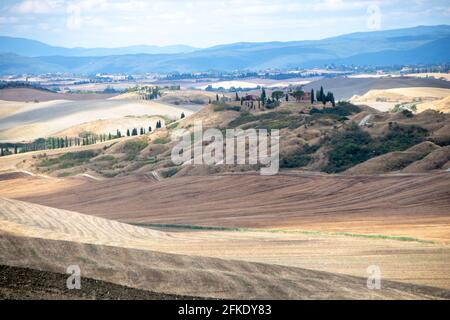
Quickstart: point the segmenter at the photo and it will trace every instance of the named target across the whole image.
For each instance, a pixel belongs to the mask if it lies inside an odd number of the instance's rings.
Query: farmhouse
[[[246,101],[257,101],[258,97],[255,95],[247,95],[243,97],[243,100]]]
[[[311,99],[311,93],[307,91],[303,93],[305,94],[300,98],[300,101],[310,101]]]

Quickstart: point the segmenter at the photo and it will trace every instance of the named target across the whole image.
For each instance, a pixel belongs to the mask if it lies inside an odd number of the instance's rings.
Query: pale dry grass
[[[117,130],[119,130],[122,135],[126,135],[128,129],[131,132],[135,127],[140,133],[140,128],[144,128],[147,134],[150,125],[153,131],[156,127],[156,122],[160,120],[163,125],[165,121],[164,117],[156,116],[128,116],[124,117],[111,119],[98,120],[74,126],[54,134],[54,136],[65,137],[65,136],[72,137],[80,136],[81,133],[86,132],[91,132],[97,134],[106,134],[110,133],[115,136]]]
[[[358,104],[364,104],[381,111],[387,111],[393,108],[396,104],[403,103],[413,103],[417,105],[417,112],[421,112],[427,109],[448,112],[449,110],[449,105],[450,89],[426,87],[412,87],[410,88],[397,88],[382,90],[372,90],[361,96],[354,96],[349,100],[353,103]]]
[[[32,140],[42,137],[50,136],[69,128],[103,119],[120,119],[127,116],[163,116],[172,119],[179,119],[183,111],[187,117],[194,112],[180,107],[171,106],[153,101],[131,100],[94,100],[92,101],[56,101],[34,104],[18,103],[18,109],[13,113],[0,118],[0,140],[12,142],[27,140]]]
[[[423,103],[417,105],[417,112],[422,112],[429,109],[443,112],[448,113],[450,112],[450,96],[448,96],[442,99]]]

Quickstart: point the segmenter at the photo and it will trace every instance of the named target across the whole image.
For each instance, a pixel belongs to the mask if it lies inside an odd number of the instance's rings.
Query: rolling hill
[[[268,252],[278,253],[269,247],[287,241],[312,244],[327,241],[325,237],[304,235],[293,239],[290,235],[278,235],[276,240],[268,234],[253,232],[239,236],[231,232],[179,232],[159,231],[77,213],[0,197],[0,265],[31,268],[49,272],[64,273],[68,265],[79,264],[84,277],[162,294],[183,295],[214,298],[237,299],[393,299],[445,299],[449,296],[447,275],[438,283],[415,284],[404,276],[398,281],[383,278],[383,290],[368,290],[365,275],[357,276],[304,268],[291,263],[264,263],[252,261],[260,254],[248,256],[249,249],[261,246],[261,237]],[[349,242],[355,242],[356,250],[365,250],[383,247],[384,255],[390,255],[390,261],[386,261],[386,266],[398,266],[398,257],[392,253],[400,249],[411,257],[420,258],[415,252],[425,253],[430,257],[445,259],[449,249],[440,247],[441,253],[424,244],[392,243],[388,240],[358,240],[347,238],[347,249]],[[435,272],[443,274],[442,264],[433,262]],[[237,246],[242,251],[225,252],[230,245]],[[414,270],[406,273],[418,277],[424,271]],[[353,261],[351,267],[365,271],[366,267],[362,267]],[[199,243],[203,244],[207,250],[199,250]],[[421,263],[426,266],[429,260],[420,259]],[[308,248],[303,246],[303,254],[307,254]],[[361,261],[364,266],[367,261],[365,257]],[[334,243],[342,241],[336,236]]]
[[[0,118],[0,141],[12,141],[33,140],[43,136],[48,136],[71,128],[68,132],[80,132],[84,128],[89,128],[98,134],[105,133],[114,133],[119,127],[126,132],[125,124],[129,124],[131,129],[145,124],[145,129],[150,125],[155,129],[155,120],[144,116],[165,116],[171,119],[178,119],[183,111],[187,116],[194,112],[179,106],[173,106],[153,101],[108,99],[97,99],[80,101],[56,100],[35,103],[23,102],[10,102],[0,101],[0,107],[7,107],[7,114]],[[119,126],[113,128],[114,123]],[[104,129],[113,131],[100,131]],[[128,116],[135,116],[124,119]]]

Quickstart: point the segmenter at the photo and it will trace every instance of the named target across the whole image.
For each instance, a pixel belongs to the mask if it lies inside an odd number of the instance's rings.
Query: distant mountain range
[[[330,63],[350,65],[383,66],[409,64],[450,63],[450,25],[420,26],[412,28],[360,33],[356,33],[314,41],[269,42],[259,43],[236,43],[201,49],[185,46],[158,47],[148,46],[138,46],[112,49],[98,48],[97,49],[52,47],[37,41],[4,37],[0,38],[0,74],[35,74],[53,72],[69,72],[81,74],[106,73],[133,73],[156,72],[184,72],[217,70],[221,71],[242,70],[259,70],[271,68],[319,67]]]
[[[197,48],[185,45],[158,46],[142,45],[114,48],[82,48],[80,47],[70,48],[51,46],[35,40],[31,40],[23,38],[17,38],[5,36],[0,36],[0,53],[12,53],[23,56],[30,57],[55,56],[76,56],[80,57],[85,56],[104,56],[115,55],[138,54],[170,54],[191,52],[197,50]]]

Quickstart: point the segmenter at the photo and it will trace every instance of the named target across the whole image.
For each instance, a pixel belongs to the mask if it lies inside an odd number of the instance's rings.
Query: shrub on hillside
[[[303,167],[307,165],[312,159],[312,154],[317,151],[320,146],[318,145],[311,146],[309,145],[305,145],[295,152],[291,154],[282,156],[280,159],[280,168],[294,168]]]
[[[394,151],[401,151],[409,148],[416,144],[424,141],[428,133],[426,129],[415,125],[405,126],[401,126],[396,124],[392,124],[389,128],[389,132],[385,136],[381,138],[378,144],[379,153],[381,154]]]
[[[149,144],[145,141],[141,140],[134,140],[132,141],[127,141],[124,145],[123,149],[127,156],[126,155],[126,160],[134,160],[141,150],[143,150]]]
[[[282,120],[293,115],[290,111],[280,111],[278,112],[273,112],[263,113],[258,115],[254,115],[248,112],[243,112],[235,119],[229,123],[228,127],[235,128],[247,123],[254,122],[258,122],[261,124],[264,122],[269,123],[276,120]]]
[[[275,100],[276,101],[270,101],[265,103],[264,107],[267,109],[274,109],[279,106],[280,106],[280,102]]]
[[[152,141],[153,144],[165,144],[170,142],[171,141],[169,136],[162,136],[164,137],[160,137],[153,140]]]
[[[227,103],[215,101],[211,103],[213,104],[213,110],[214,112],[229,111],[237,111],[237,112],[241,111],[241,107],[239,106],[228,105]]]
[[[425,140],[427,133],[426,129],[416,126],[407,126],[391,125],[387,134],[379,139],[372,139],[370,135],[359,128],[356,124],[352,124],[346,131],[335,134],[327,143],[330,149],[328,153],[328,164],[322,170],[329,173],[335,173],[343,171],[353,166],[377,156],[396,151],[403,151]]]
[[[171,177],[177,173],[180,169],[180,167],[172,167],[168,169],[161,172],[161,175],[165,178],[167,178]]]
[[[89,161],[89,160],[97,155],[97,152],[90,150],[75,152],[70,152],[62,155],[56,158],[45,158],[39,162],[38,167],[51,167],[57,165],[57,169],[65,169],[80,165],[84,163]]]
[[[311,115],[315,114],[334,115],[341,117],[345,117],[355,113],[357,113],[361,112],[361,109],[357,106],[347,102],[340,102],[334,107],[328,108],[318,109],[314,107],[309,111]]]
[[[329,173],[334,173],[343,171],[355,165],[365,161],[371,158],[371,154],[373,151],[370,145],[373,141],[369,134],[363,131],[357,125],[352,125],[349,129],[332,137],[328,143],[330,150],[328,153],[328,164],[323,170]]]

